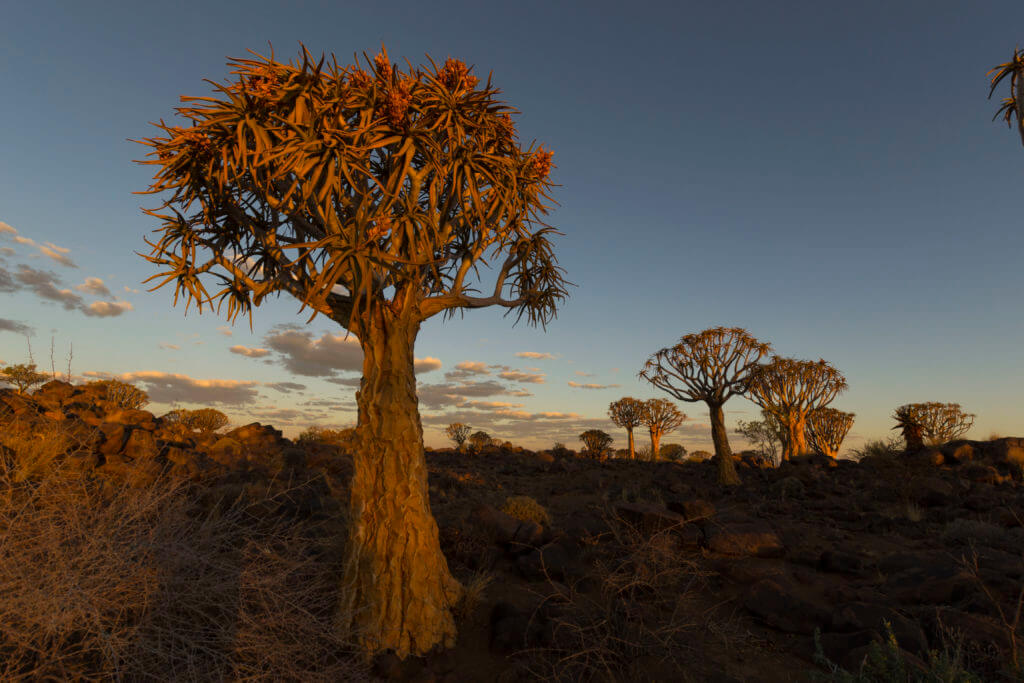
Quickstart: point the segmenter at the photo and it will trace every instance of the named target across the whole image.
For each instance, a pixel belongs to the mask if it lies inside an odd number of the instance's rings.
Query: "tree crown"
[[[998,65],[988,73],[992,76],[989,97],[991,98],[995,91],[1006,78],[1009,82],[1009,96],[1002,99],[1001,104],[993,119],[1002,118],[1012,128],[1014,116],[1017,120],[1017,127],[1024,145],[1024,51],[1015,48],[1013,57],[1009,62]]]
[[[733,396],[745,393],[747,373],[771,350],[770,344],[760,342],[742,328],[715,327],[696,334],[684,335],[675,346],[661,349],[649,358],[639,375],[678,400],[690,402],[703,401],[720,405]]]
[[[770,363],[757,366],[751,373],[748,382],[749,396],[757,405],[774,413],[784,413],[794,410],[808,412],[825,407],[841,392],[847,388],[847,380],[836,368],[823,359],[817,361],[801,360],[774,356]]]
[[[681,425],[687,419],[687,415],[682,412],[670,400],[657,398],[648,400],[643,403],[643,409],[642,422],[659,433],[663,434],[672,432]]]
[[[855,421],[855,414],[828,407],[824,407],[810,412],[807,418],[807,435],[810,445],[819,452],[829,455],[837,454],[842,443]]]
[[[256,59],[231,59],[235,81],[214,83],[216,97],[183,97],[177,113],[191,123],[186,127],[155,123],[166,135],[138,141],[152,148],[145,163],[159,167],[146,194],[170,193],[158,208],[144,211],[162,222],[147,261],[167,268],[147,280],[161,279],[152,289],[176,281],[174,301],[181,295],[198,306],[227,303],[228,319],[248,313],[270,294],[289,293],[308,307],[349,327],[370,310],[386,307],[394,314],[417,320],[442,312],[497,304],[542,325],[551,319],[567,287],[549,242],[554,230],[540,219],[548,212],[552,154],[541,146],[520,146],[511,108],[499,100],[489,77],[483,85],[460,60],[400,70],[383,49],[375,58],[345,66],[321,56],[317,62],[304,46],[298,60],[285,64],[253,52]],[[479,267],[499,258],[491,295],[478,295]],[[220,288],[210,294],[203,280],[218,282]]]
[[[643,414],[644,406],[643,402],[631,397],[624,397],[619,400],[611,403],[608,412],[609,417],[615,425],[630,430],[643,423]]]
[[[925,438],[930,445],[939,445],[955,439],[969,431],[973,425],[976,415],[964,412],[960,404],[952,403],[927,402],[902,405],[895,410],[893,418],[897,423],[895,429],[903,430],[904,434],[911,433]]]

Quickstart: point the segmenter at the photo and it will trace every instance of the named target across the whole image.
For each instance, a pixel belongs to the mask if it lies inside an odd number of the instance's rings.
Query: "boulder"
[[[945,444],[941,449],[947,464],[961,464],[973,461],[977,457],[977,452],[975,448],[971,443],[964,441],[955,441]]]
[[[810,635],[817,629],[827,628],[831,620],[831,611],[815,600],[802,596],[790,583],[771,579],[764,579],[751,586],[744,598],[743,604],[747,610],[770,627],[786,632]]]
[[[863,562],[860,556],[852,553],[829,549],[822,552],[817,563],[817,567],[821,572],[848,574],[856,575],[861,573],[863,569]]]
[[[724,525],[712,525],[705,529],[707,547],[710,551],[726,555],[771,558],[782,557],[785,553],[785,548],[776,533],[766,524],[759,522],[750,522]]]
[[[104,417],[104,421],[134,426],[150,430],[156,429],[156,425],[155,416],[148,411],[135,409],[118,409],[108,412]]]
[[[667,509],[672,512],[683,515],[686,521],[691,522],[696,522],[710,519],[716,514],[715,506],[709,501],[702,499],[690,499],[688,500],[681,500],[671,501],[667,503]]]
[[[218,463],[229,467],[236,466],[245,461],[243,445],[233,438],[225,437],[221,437],[208,447],[207,454],[211,459]]]
[[[687,524],[687,518],[683,515],[661,506],[647,503],[620,503],[615,506],[616,513],[622,520],[642,533],[652,534],[675,528],[680,528]]]
[[[571,556],[567,549],[559,543],[551,543],[535,549],[519,557],[517,561],[517,568],[523,577],[530,581],[545,580],[565,581],[569,571]]]
[[[1024,448],[1019,444],[1017,439],[1001,439],[990,443],[990,453],[994,461],[1013,464],[1019,467],[1024,467]]]
[[[136,460],[147,460],[156,457],[158,453],[157,443],[152,433],[143,429],[134,429],[130,433],[123,447],[123,453],[129,457]]]
[[[886,624],[888,624],[900,647],[915,654],[926,654],[928,650],[928,641],[923,630],[917,623],[886,606],[859,602],[853,602],[834,608],[831,619],[831,629],[840,632],[858,632],[869,631],[875,633],[878,640],[883,640],[887,637]]]
[[[510,544],[531,546],[539,543],[543,536],[543,528],[534,521],[521,521],[489,505],[481,504],[474,508],[466,522],[467,526],[474,529],[479,535],[489,542],[500,544]]]
[[[48,400],[61,403],[71,398],[75,392],[75,386],[69,383],[61,380],[52,380],[42,385],[33,393],[33,397],[39,400]]]

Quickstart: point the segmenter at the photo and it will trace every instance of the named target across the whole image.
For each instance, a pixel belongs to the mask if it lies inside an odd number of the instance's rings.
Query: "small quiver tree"
[[[29,364],[18,364],[10,365],[0,369],[0,383],[7,383],[15,386],[17,393],[24,394],[27,390],[36,385],[45,382],[48,378],[47,374],[36,371],[36,366],[33,362]]]
[[[458,450],[462,450],[465,442],[470,433],[471,429],[468,425],[456,422],[448,425],[445,429],[445,435],[454,442]]]
[[[145,212],[162,223],[147,259],[164,270],[152,276],[198,307],[226,304],[228,318],[234,320],[271,296],[292,295],[315,315],[324,315],[356,336],[363,350],[363,379],[357,395],[357,428],[340,620],[357,637],[367,655],[390,650],[400,658],[455,644],[456,630],[451,608],[463,593],[440,550],[437,527],[429,507],[421,421],[418,412],[413,350],[422,323],[431,316],[496,305],[541,326],[552,319],[567,287],[552,250],[552,229],[541,221],[549,208],[551,153],[540,147],[521,147],[511,113],[490,81],[482,84],[460,60],[399,69],[383,50],[372,59],[345,66],[303,50],[292,64],[261,56],[229,61],[234,78],[216,84],[214,97],[186,98],[176,112],[191,124],[181,127],[158,123],[164,135],[144,140],[157,173],[148,192],[166,195],[161,206]],[[494,262],[495,272],[479,268]]]
[[[643,402],[631,397],[625,397],[611,403],[608,410],[609,419],[617,426],[623,428],[627,431],[628,439],[628,452],[630,460],[636,460],[636,455],[633,430],[643,422],[643,412],[644,406]]]
[[[170,424],[178,424],[188,430],[205,434],[212,433],[226,426],[230,420],[223,412],[210,408],[204,408],[196,410],[175,409],[163,416],[164,421]]]
[[[841,392],[847,388],[847,382],[839,371],[823,359],[818,361],[800,360],[775,356],[770,363],[758,366],[751,374],[749,381],[749,398],[763,409],[775,416],[786,431],[782,460],[787,461],[793,456],[807,453],[806,423],[807,417],[811,412],[825,407]]]
[[[579,435],[579,439],[584,445],[583,454],[591,458],[599,460],[605,460],[613,442],[613,438],[602,430],[592,429],[584,432]]]
[[[1003,118],[1009,126],[1013,128],[1015,118],[1018,131],[1024,145],[1024,52],[1015,48],[1012,60],[1008,62],[997,66],[989,72],[991,78],[990,99],[1003,80],[1008,80],[1009,90],[1009,95],[1003,99],[994,119]]]
[[[648,427],[651,445],[652,460],[657,460],[660,456],[660,441],[663,436],[676,430],[688,418],[672,402],[666,399],[649,399],[643,403],[642,422]]]
[[[949,403],[928,402],[924,403],[905,404],[896,409],[893,416],[897,423],[895,429],[901,429],[908,451],[919,450],[926,444],[935,446],[944,444],[965,434],[973,425],[975,415],[964,412],[959,404]]]
[[[474,452],[479,453],[485,448],[489,446],[493,443],[493,439],[486,431],[478,431],[467,437],[469,438],[469,442]]]
[[[849,413],[826,407],[809,412],[806,424],[806,432],[809,444],[814,450],[833,458],[837,457],[842,443],[855,421],[855,413]]]
[[[140,409],[149,404],[149,398],[147,393],[131,384],[112,379],[110,380],[101,380],[89,383],[88,386],[98,388],[103,398],[111,404],[123,409]]]
[[[718,327],[683,336],[675,346],[662,349],[649,358],[639,375],[678,400],[689,402],[703,401],[708,406],[720,484],[737,485],[740,481],[733,460],[724,419],[723,405],[732,396],[745,394],[748,374],[771,349],[769,344],[760,342],[743,329]]]

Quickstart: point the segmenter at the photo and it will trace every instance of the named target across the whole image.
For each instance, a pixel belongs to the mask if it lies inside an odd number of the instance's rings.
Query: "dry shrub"
[[[306,518],[266,515],[274,500],[252,500],[214,508],[198,506],[196,492],[181,482],[164,481],[140,490],[96,479],[63,477],[60,467],[51,467],[38,476],[5,482],[0,500],[0,681],[59,680],[348,680],[365,676],[365,669],[333,625],[340,581],[337,563],[341,553],[333,541],[342,535]]]
[[[98,430],[83,423],[67,421],[34,420],[21,417],[15,417],[0,421],[0,453],[5,454],[0,460],[0,486],[24,482],[30,479],[47,475],[69,458],[79,456],[84,457],[91,453],[98,439]]]
[[[587,681],[592,680],[639,680],[649,675],[651,665],[679,671],[685,662],[693,660],[700,647],[700,636],[710,630],[709,615],[698,603],[708,574],[687,557],[672,529],[648,536],[617,517],[611,525],[615,538],[601,546],[602,554],[594,563],[595,586],[588,588],[549,581],[547,594],[534,616],[535,623],[546,623],[542,646],[527,650],[529,674],[545,680]]]
[[[502,511],[514,518],[523,521],[532,521],[543,526],[550,525],[550,518],[546,509],[534,499],[528,496],[511,496],[506,499],[503,506]]]

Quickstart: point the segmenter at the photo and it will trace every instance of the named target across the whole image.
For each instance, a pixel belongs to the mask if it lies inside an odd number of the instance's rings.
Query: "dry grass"
[[[614,539],[594,564],[595,585],[590,589],[549,580],[542,603],[534,615],[534,620],[545,625],[544,644],[528,651],[530,675],[542,680],[573,681],[610,680],[638,680],[649,675],[652,667],[679,672],[698,655],[701,639],[710,632],[711,615],[698,605],[698,596],[706,586],[707,573],[686,558],[675,535],[670,530],[647,536],[617,517],[613,522]]]
[[[73,449],[76,437],[58,431],[16,435],[4,429],[4,442],[14,455],[0,489],[0,680],[350,680],[366,676],[364,668],[334,627],[340,553],[332,541],[342,535],[306,518],[267,514],[282,493],[213,508],[198,505],[196,492],[180,482],[166,481],[140,490],[86,477],[64,477],[61,455]]]

